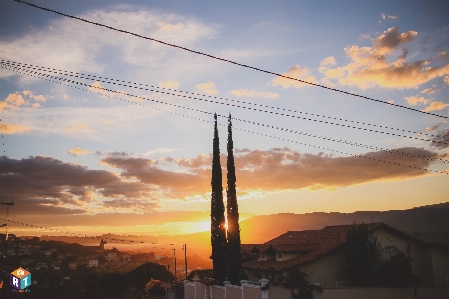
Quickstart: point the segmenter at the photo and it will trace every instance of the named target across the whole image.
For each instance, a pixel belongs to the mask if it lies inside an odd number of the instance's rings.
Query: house
[[[115,248],[114,248],[108,252],[106,258],[107,261],[111,262],[115,262],[119,261],[118,254],[118,250]]]
[[[78,266],[77,262],[69,262],[68,264],[68,268],[71,270],[77,270],[77,266]]]
[[[20,263],[21,266],[27,266],[32,264],[36,261],[33,259],[22,259]]]
[[[88,267],[98,267],[98,259],[89,259],[88,263]]]
[[[258,280],[262,278],[270,278],[273,273],[284,274],[293,269],[298,269],[309,274],[309,281],[326,288],[342,286],[349,281],[345,271],[346,263],[342,248],[345,243],[347,233],[352,225],[340,225],[336,226],[327,226],[321,230],[289,231],[273,239],[262,244],[254,245],[251,252],[259,254],[258,258],[243,263],[242,267],[246,272],[250,280]],[[381,246],[382,255],[385,260],[398,251],[403,252],[411,260],[413,273],[421,277],[420,286],[436,286],[447,285],[447,278],[449,266],[449,248],[443,245],[422,241],[383,223],[366,224]]]
[[[78,262],[79,265],[87,265],[89,264],[89,260],[88,257],[80,257],[77,262]]]
[[[199,281],[205,279],[213,279],[213,269],[204,269],[200,270],[194,270],[189,273],[187,277],[187,280],[192,281]]]
[[[131,258],[130,254],[123,254],[122,259],[123,263],[127,263],[131,262]]]

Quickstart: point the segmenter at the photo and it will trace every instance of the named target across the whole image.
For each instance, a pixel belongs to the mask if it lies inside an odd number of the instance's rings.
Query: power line
[[[284,131],[287,132],[301,135],[335,142],[359,147],[363,147],[371,149],[380,150],[391,153],[411,157],[432,161],[447,163],[445,160],[427,157],[428,156],[417,155],[399,151],[385,149],[377,147],[340,140],[327,137],[300,132],[287,129],[277,126],[269,125],[261,123],[237,118],[232,118],[235,120],[260,126]],[[32,73],[49,77],[64,81],[71,82],[75,84],[80,84],[90,88],[95,88],[115,93],[117,93],[117,91],[86,84],[71,80],[37,72],[35,71],[25,70],[24,69],[25,74]],[[201,110],[189,108],[184,106],[162,102],[155,100],[140,97],[139,98],[176,107],[191,110],[202,113],[211,114],[212,113]],[[139,97],[129,94],[125,94],[131,97]],[[16,69],[23,70],[20,68],[16,68],[12,70],[18,71]],[[91,92],[92,91],[83,89],[82,90]],[[60,84],[62,83],[55,81],[52,81]],[[22,73],[21,70],[17,72]],[[66,86],[74,87],[70,85]],[[158,109],[164,111],[166,110],[160,109]],[[99,93],[97,94],[104,95]],[[35,76],[39,78],[39,76]],[[131,103],[133,102],[127,101]]]
[[[139,87],[134,86],[120,83],[112,83],[112,84],[121,86],[134,88],[146,91],[149,91],[186,98],[223,105],[224,105],[250,110],[272,114],[286,117],[290,117],[294,118],[326,124],[338,126],[345,128],[356,129],[365,131],[370,132],[396,136],[404,138],[412,139],[434,143],[443,144],[449,144],[446,142],[435,140],[408,136],[399,134],[386,132],[372,129],[368,129],[350,125],[341,124],[329,121],[319,120],[315,119],[276,112],[254,108],[220,102],[219,101],[211,100],[188,96],[167,92],[161,91],[154,89]],[[97,81],[111,84],[111,82],[102,80],[96,79]],[[80,76],[68,75],[83,79],[91,79]],[[56,71],[50,71],[51,73],[55,73],[65,75]],[[95,87],[97,86],[92,86],[88,85],[91,87]],[[113,92],[117,91],[107,90]],[[34,72],[40,74],[42,73],[36,72]],[[283,128],[280,130],[284,130]],[[20,67],[17,68],[21,69]]]
[[[81,73],[63,70],[23,63],[0,59],[0,61],[8,65],[16,65],[19,67],[23,67],[35,70],[40,70],[46,72],[56,73],[62,75],[85,79],[93,79],[105,83],[135,88],[135,89],[148,90],[141,87],[140,86],[148,87],[171,91],[195,95],[205,97],[234,102],[257,106],[267,108],[308,115],[347,122],[393,130],[408,133],[424,135],[437,138],[441,137],[445,139],[449,137],[445,137],[441,135],[436,135],[403,129],[368,123],[329,116],[305,112],[271,106],[260,104],[237,100],[202,94],[191,92],[183,91],[175,89],[167,88],[133,82],[121,80],[105,77]],[[132,86],[114,83],[112,81],[131,84]]]
[[[366,148],[376,150],[384,151],[390,153],[411,157],[422,159],[430,161],[434,161],[442,163],[449,163],[449,162],[443,159],[430,157],[417,154],[413,154],[406,152],[382,148],[383,147],[369,146],[364,144],[351,142],[328,137],[325,137],[313,134],[309,134],[304,132],[299,132],[280,127],[275,127],[271,125],[261,124],[258,122],[244,120],[242,119],[234,118],[235,120],[260,126],[267,127],[284,131],[305,136],[321,139],[323,140],[336,142],[353,146]],[[33,70],[41,70],[40,68],[36,68],[26,67],[27,69],[31,68],[32,70],[26,70],[20,67],[12,66],[14,70],[18,69],[28,73],[34,73],[39,75],[48,76],[47,74],[34,71]],[[91,78],[85,78],[81,76],[73,75],[77,73],[67,71],[59,70],[60,72],[71,73],[71,76],[78,78],[89,79]],[[128,82],[107,78],[110,80],[123,82],[132,84],[137,86],[137,83]],[[122,84],[118,84],[118,85],[140,89],[144,89],[142,88],[136,87]],[[91,88],[98,88],[100,87],[79,83]],[[68,81],[66,79],[54,76],[50,76],[60,80]],[[174,106],[186,109],[191,109],[183,106],[176,105]],[[52,73],[57,73],[62,75],[66,74],[56,72],[56,71],[49,71]],[[117,92],[112,90],[108,89],[100,88],[111,92]],[[169,93],[165,94],[174,95],[180,97],[181,95]],[[204,111],[200,110],[195,111],[204,113]],[[360,130],[368,130],[363,128],[358,128]],[[13,65],[17,64],[21,65],[20,63],[12,63]],[[167,103],[155,101],[159,103],[168,104]],[[100,82],[111,83],[111,82],[102,81]],[[408,138],[413,138],[408,136],[402,136]],[[147,99],[146,100],[154,101],[156,100]],[[444,142],[435,141],[439,143],[443,143]],[[76,81],[72,81],[73,83],[78,82]],[[198,98],[193,97],[194,100]],[[9,66],[11,64],[5,64]],[[143,90],[149,90],[148,88]],[[0,61],[0,66],[2,63]],[[134,96],[133,94],[129,96]],[[202,98],[198,100],[203,100]],[[358,127],[351,127],[356,128]],[[28,64],[23,64],[24,65]]]
[[[417,169],[440,174],[449,174],[449,171],[437,171],[429,169],[383,160],[360,155],[361,154],[353,154],[341,151],[308,144],[283,138],[248,130],[237,128],[235,129],[280,140],[294,143],[315,148],[321,150],[331,151],[340,154],[381,162],[394,165]],[[212,115],[213,113],[170,103],[163,102],[156,100],[121,92],[120,94],[132,97],[137,97],[141,99],[185,109],[193,111]],[[64,81],[75,84],[83,85],[90,88],[94,88],[110,92],[117,93],[116,91],[87,84],[50,75],[44,75],[44,76]],[[235,120],[255,124],[269,128],[278,129],[288,132],[292,132],[293,130],[287,131],[289,130],[269,125],[267,125],[235,118],[232,118]],[[197,119],[203,121],[212,123],[212,122],[192,117],[182,114],[165,110],[156,107],[155,109],[186,117]],[[123,101],[134,104],[154,108],[153,106],[144,105],[127,100],[123,100]],[[71,85],[67,85],[63,83],[44,78],[45,80],[72,87]],[[92,92],[92,91],[77,87],[73,87],[82,90]],[[224,118],[228,118],[228,116],[222,115],[217,115]],[[104,96],[101,92],[97,94]],[[338,141],[330,139],[329,140],[338,142]],[[11,69],[21,73],[23,72]],[[28,73],[33,71],[24,71]],[[1,67],[5,68],[1,63]],[[40,78],[38,75],[34,77]],[[9,70],[11,68],[5,67]],[[409,156],[408,154],[404,153],[405,155]],[[42,74],[37,72],[33,73]]]
[[[201,55],[217,60],[229,63],[246,68],[258,71],[264,73],[287,79],[296,81],[305,84],[318,87],[332,91],[346,94],[352,96],[361,98],[380,103],[386,104],[388,105],[406,109],[412,111],[434,116],[441,118],[448,119],[449,117],[427,112],[397,104],[364,96],[358,94],[352,93],[337,89],[295,78],[287,76],[277,73],[265,70],[233,61],[190,49],[173,44],[172,44],[159,40],[116,28],[99,23],[93,22],[86,19],[81,18],[66,14],[30,3],[20,0],[13,0],[16,2],[22,3],[36,8],[54,13],[63,16],[98,26],[122,33],[124,33],[140,38],[152,41],[189,52],[196,54]]]

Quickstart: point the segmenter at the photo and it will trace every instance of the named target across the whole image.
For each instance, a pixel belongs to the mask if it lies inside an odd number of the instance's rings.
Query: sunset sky
[[[80,1],[28,0],[33,4],[122,30],[253,67],[370,98],[375,101],[298,82],[52,13],[10,0],[1,0],[0,5],[0,110],[2,130],[2,151],[0,184],[2,201],[15,200],[9,214],[12,220],[76,233],[175,234],[202,231],[209,229],[211,165],[212,161],[213,113],[217,112],[224,179],[226,172],[227,115],[232,113],[240,218],[276,213],[343,212],[403,209],[449,201],[449,40],[449,1]],[[11,231],[20,234],[41,234],[37,230],[12,223]],[[79,82],[75,83],[46,77],[48,81],[37,77],[50,75]],[[2,205],[1,218],[6,213]]]

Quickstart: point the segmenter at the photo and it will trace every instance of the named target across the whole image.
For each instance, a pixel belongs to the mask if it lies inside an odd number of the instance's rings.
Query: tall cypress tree
[[[212,253],[213,271],[214,279],[221,283],[226,280],[226,251],[227,251],[225,222],[223,197],[222,176],[222,171],[220,161],[220,156],[219,141],[217,125],[217,114],[214,114],[215,124],[214,128],[213,149],[212,174],[211,185],[212,189],[211,200],[211,237]]]
[[[233,151],[232,129],[231,114],[229,114],[228,125],[227,156],[227,215],[228,227],[227,234],[228,252],[227,250],[228,280],[234,284],[238,284],[241,265],[240,258],[240,247],[241,243],[240,239],[239,216],[236,192],[236,184],[235,165]]]

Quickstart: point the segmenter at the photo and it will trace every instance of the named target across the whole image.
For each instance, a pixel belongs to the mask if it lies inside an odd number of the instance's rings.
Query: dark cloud
[[[13,200],[21,213],[28,214],[70,214],[86,213],[85,203],[97,202],[94,193],[99,197],[106,197],[112,199],[128,198],[141,200],[147,198],[152,187],[138,182],[125,182],[111,172],[103,170],[90,170],[83,166],[65,162],[49,157],[38,156],[19,160],[11,159],[1,159],[0,164],[0,183],[2,191],[2,200],[6,201]]]
[[[202,194],[210,187],[210,175],[206,176],[202,174],[192,172],[190,173],[170,171],[159,168],[156,162],[146,158],[124,157],[105,157],[100,162],[115,168],[121,168],[120,178],[135,179],[144,184],[150,186],[156,186],[162,197],[170,198],[183,199],[186,197]],[[173,159],[165,159],[166,162],[173,161],[181,166],[193,169],[204,166],[203,162],[207,159],[199,157],[191,159],[183,159],[179,160]]]
[[[439,134],[431,139],[434,141],[431,146],[438,149],[444,149],[449,148],[449,130],[444,131],[446,132],[439,132]]]
[[[412,41],[417,35],[417,31],[411,31],[400,33],[397,27],[391,27],[380,36],[372,41],[376,49],[376,55],[383,55],[386,53],[390,53],[394,50],[401,44],[407,43]],[[404,59],[408,52],[404,52]]]
[[[117,170],[118,174],[105,170],[95,170],[49,157],[31,157],[19,160],[9,159],[0,161],[0,175],[1,199],[5,201],[14,200],[18,211],[23,215],[64,215],[108,211],[124,212],[135,211],[141,213],[157,210],[165,200],[189,200],[189,197],[202,197],[210,192],[211,164],[211,154],[202,154],[192,158],[175,159],[171,158],[164,159],[164,163],[149,159],[121,154],[106,156],[100,162]],[[371,182],[404,179],[422,176],[428,173],[424,168],[429,168],[431,160],[412,158],[412,155],[433,158],[441,158],[437,153],[417,148],[400,148],[396,150],[410,155],[396,155],[382,151],[365,153],[363,156],[371,159],[356,157],[335,157],[321,153],[315,154],[304,154],[286,147],[267,150],[235,150],[235,163],[237,171],[237,186],[241,195],[252,191],[273,192],[304,189],[332,189]],[[223,169],[223,186],[226,186],[226,156],[222,153],[221,158]],[[177,171],[161,169],[168,165],[178,167]],[[393,162],[405,166],[392,165]]]

